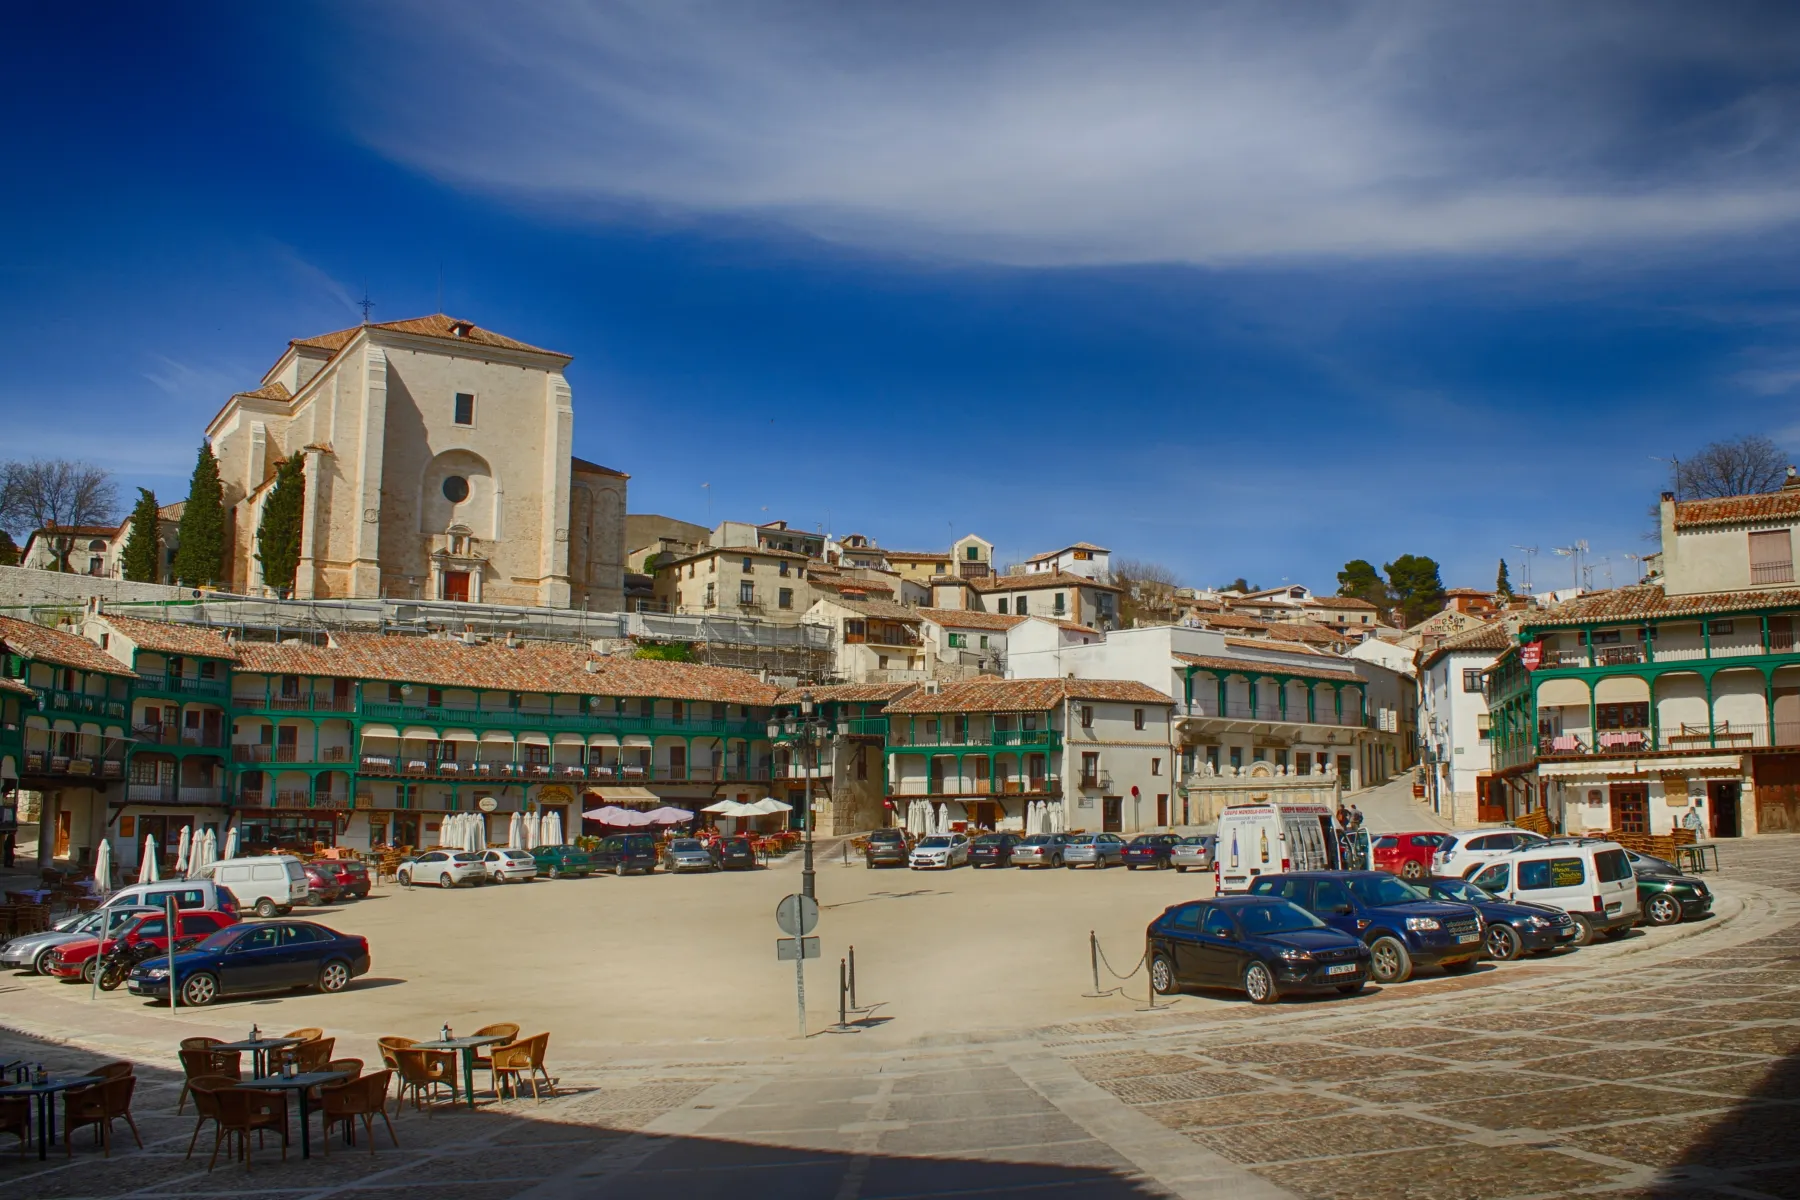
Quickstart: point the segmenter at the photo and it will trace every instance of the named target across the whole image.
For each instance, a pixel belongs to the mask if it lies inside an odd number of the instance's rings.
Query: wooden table
[[[303,1159],[310,1157],[310,1130],[309,1093],[312,1088],[349,1078],[349,1073],[340,1071],[313,1071],[290,1076],[274,1075],[241,1081],[238,1086],[255,1090],[288,1091],[298,1092],[298,1100],[301,1150]]]
[[[470,1109],[476,1108],[472,1081],[473,1075],[474,1051],[478,1046],[501,1044],[510,1041],[506,1036],[476,1035],[467,1037],[418,1043],[408,1049],[423,1050],[457,1050],[461,1052],[464,1080],[464,1090]]]
[[[101,1082],[101,1078],[96,1076],[78,1076],[74,1077],[51,1077],[41,1084],[27,1083],[0,1088],[0,1096],[35,1097],[38,1111],[38,1157],[41,1162],[46,1159],[48,1146],[55,1136],[54,1098],[57,1093]]]
[[[1697,873],[1705,873],[1708,869],[1706,860],[1710,859],[1711,870],[1719,870],[1718,851],[1717,843],[1693,843],[1674,847],[1674,856],[1678,868],[1691,870]]]
[[[264,1037],[253,1040],[247,1039],[237,1042],[220,1044],[210,1048],[217,1051],[238,1051],[252,1054],[252,1076],[269,1076],[268,1056],[271,1052],[286,1049],[303,1043],[306,1039],[283,1037],[272,1038]]]

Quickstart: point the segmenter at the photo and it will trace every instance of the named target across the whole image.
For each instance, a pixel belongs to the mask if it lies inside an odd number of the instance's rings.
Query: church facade
[[[268,593],[256,554],[256,531],[280,461],[296,453],[304,458],[305,498],[300,562],[292,595],[299,599],[373,598],[434,600],[612,611],[622,608],[627,475],[572,456],[573,396],[563,373],[571,357],[528,345],[444,314],[362,326],[292,341],[255,390],[233,395],[205,430],[220,467],[228,515],[230,591],[253,595]]]

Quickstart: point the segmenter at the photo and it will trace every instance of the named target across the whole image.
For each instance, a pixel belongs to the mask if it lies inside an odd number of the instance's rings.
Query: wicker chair
[[[190,1046],[189,1042],[219,1044],[218,1039],[206,1038],[185,1039],[178,1054],[185,1076],[178,1101],[178,1114],[183,1113],[194,1079],[206,1077],[222,1077],[235,1082],[241,1078],[241,1051],[220,1051],[200,1046]]]
[[[412,1092],[415,1110],[423,1106],[429,1117],[431,1111],[430,1102],[440,1088],[448,1088],[452,1103],[458,1099],[456,1059],[453,1053],[403,1048],[393,1050],[403,1100],[408,1091]]]
[[[556,1080],[547,1074],[544,1063],[549,1034],[545,1032],[511,1044],[495,1047],[492,1053],[492,1068],[497,1080],[511,1083],[515,1095],[519,1094],[518,1088],[521,1083],[529,1083],[535,1101],[541,1103],[539,1084],[540,1076],[549,1094],[554,1098]]]
[[[392,1073],[391,1077],[397,1084],[400,1080],[398,1063],[394,1055],[395,1050],[410,1048],[417,1044],[416,1039],[390,1035],[378,1038],[378,1047],[384,1067]],[[400,1085],[398,1094],[402,1099],[404,1095],[404,1086]]]
[[[290,1031],[281,1036],[292,1039],[300,1039],[300,1044],[273,1051],[270,1055],[271,1068],[279,1067],[290,1061],[298,1063],[298,1053],[306,1043],[324,1039],[324,1029],[315,1027],[306,1027]]]
[[[131,1102],[137,1080],[128,1073],[107,1078],[103,1082],[64,1093],[63,1136],[66,1154],[72,1158],[72,1135],[76,1128],[87,1125],[96,1126],[98,1139],[105,1157],[110,1157],[110,1133],[112,1121],[122,1119],[127,1123],[139,1148],[144,1148],[130,1111]]]
[[[505,1043],[511,1043],[517,1040],[521,1026],[513,1023],[498,1023],[485,1026],[477,1030],[475,1036],[491,1036],[505,1039]],[[491,1058],[477,1052],[471,1061],[474,1069],[488,1070],[490,1077],[490,1088],[494,1089],[497,1095],[497,1082],[494,1075]]]
[[[19,1138],[19,1151],[21,1159],[25,1158],[29,1142],[31,1123],[31,1108],[29,1099],[14,1097],[0,1097],[0,1133],[13,1133]]]
[[[322,1070],[330,1060],[335,1046],[335,1038],[319,1038],[301,1044],[293,1048],[294,1052],[293,1057],[299,1071],[303,1073]]]
[[[397,1149],[398,1141],[386,1109],[390,1072],[384,1070],[322,1089],[320,1113],[326,1136],[321,1139],[328,1157],[330,1150],[330,1129],[337,1121],[349,1122],[358,1118],[362,1121],[371,1154],[375,1152],[375,1139],[373,1135],[373,1118],[379,1114],[387,1128],[392,1143]]]
[[[250,1133],[270,1131],[280,1134],[282,1145],[282,1159],[286,1160],[288,1145],[287,1118],[287,1098],[284,1093],[261,1091],[237,1087],[227,1087],[212,1091],[211,1096],[217,1110],[215,1145],[208,1167],[209,1172],[214,1168],[220,1145],[232,1134],[238,1135],[247,1172],[251,1169]]]
[[[185,1157],[191,1158],[200,1132],[208,1120],[218,1124],[219,1114],[216,1093],[220,1090],[236,1086],[238,1081],[235,1077],[217,1076],[200,1076],[188,1080],[186,1085],[196,1104],[196,1125]]]

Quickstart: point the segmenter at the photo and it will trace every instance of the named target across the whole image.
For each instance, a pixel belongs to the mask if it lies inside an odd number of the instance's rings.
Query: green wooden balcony
[[[378,703],[364,703],[360,711],[363,719],[395,723],[433,726],[441,730],[461,727],[530,730],[568,730],[591,734],[640,734],[651,736],[740,738],[766,740],[766,723],[753,720],[714,720],[709,718],[637,717],[606,713],[556,713],[519,709],[470,709]]]
[[[182,696],[213,700],[223,704],[230,692],[226,680],[182,677],[174,677],[164,674],[140,672],[138,679],[132,684],[134,693]]]
[[[984,737],[971,732],[959,733],[943,730],[935,734],[921,732],[915,734],[905,726],[896,724],[892,730],[886,750],[888,754],[909,752],[919,749],[939,749],[960,751],[992,752],[997,750],[1018,749],[1037,751],[1053,751],[1062,749],[1063,741],[1061,731],[1052,729],[992,731]]]
[[[44,713],[52,715],[86,715],[110,717],[124,719],[128,705],[125,700],[81,692],[67,691],[62,689],[33,686],[39,697],[40,708]]]

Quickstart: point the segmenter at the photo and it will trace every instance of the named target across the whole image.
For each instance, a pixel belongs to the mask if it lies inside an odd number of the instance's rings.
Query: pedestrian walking
[[[1350,821],[1349,828],[1352,830],[1358,830],[1362,828],[1364,821],[1364,817],[1357,805],[1351,804],[1349,809],[1350,815]]]

